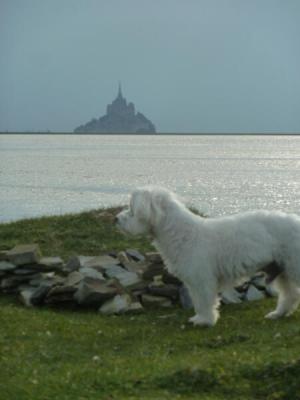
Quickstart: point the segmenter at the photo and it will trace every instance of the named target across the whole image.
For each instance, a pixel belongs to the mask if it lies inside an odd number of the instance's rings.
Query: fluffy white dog
[[[274,319],[291,314],[297,307],[300,301],[300,217],[279,212],[269,212],[265,211],[249,212],[232,216],[216,218],[202,218],[192,213],[177,199],[175,195],[164,189],[152,187],[144,187],[133,192],[130,203],[130,208],[121,212],[117,217],[117,224],[122,231],[133,235],[144,234],[151,234],[154,238],[154,243],[161,254],[169,271],[183,281],[190,293],[196,313],[189,321],[196,325],[211,326],[215,324],[218,318],[219,293],[259,271],[265,271],[268,281],[275,285],[279,295],[276,310],[266,315],[266,318]]]

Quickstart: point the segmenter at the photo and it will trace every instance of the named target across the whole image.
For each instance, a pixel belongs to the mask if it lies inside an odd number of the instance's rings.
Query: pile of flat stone
[[[121,252],[95,256],[73,256],[66,263],[59,257],[43,257],[38,245],[31,244],[17,246],[10,250],[0,252],[0,292],[5,293],[13,293],[17,295],[25,306],[38,306],[47,305],[64,307],[69,306],[96,308],[103,314],[116,314],[143,310],[154,306],[165,307],[171,307],[177,304],[185,308],[192,308],[192,303],[187,290],[179,280],[167,272],[159,254],[155,252],[141,254],[138,250],[130,249]],[[274,294],[266,284],[263,275],[257,275],[252,280],[245,283],[239,287],[222,293],[222,303],[238,303],[244,300],[257,300]]]

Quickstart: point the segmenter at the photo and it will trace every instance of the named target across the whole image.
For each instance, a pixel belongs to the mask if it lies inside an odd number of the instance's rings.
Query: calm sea
[[[128,203],[129,192],[138,186],[149,184],[161,185],[174,191],[183,197],[187,202],[211,216],[215,216],[256,209],[274,209],[300,213],[300,136],[171,136],[51,135],[0,135],[0,222],[38,216],[73,212]]]

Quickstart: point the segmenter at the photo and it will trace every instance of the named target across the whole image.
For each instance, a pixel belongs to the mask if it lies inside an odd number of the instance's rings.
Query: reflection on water
[[[4,221],[47,214],[57,214],[126,203],[131,190],[138,186],[149,184],[162,185],[180,194],[192,205],[213,216],[260,208],[277,209],[300,213],[300,136],[160,136],[58,135],[0,135],[0,221]]]

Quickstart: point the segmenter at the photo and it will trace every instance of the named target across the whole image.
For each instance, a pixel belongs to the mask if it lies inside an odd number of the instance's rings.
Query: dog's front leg
[[[211,326],[215,325],[219,316],[218,309],[217,309],[219,302],[217,288],[213,285],[208,285],[206,281],[196,285],[195,283],[191,284],[186,284],[187,287],[191,296],[196,314],[188,320],[195,325],[202,326]]]

